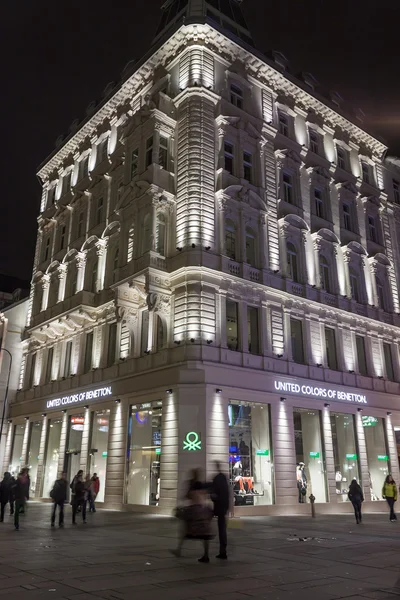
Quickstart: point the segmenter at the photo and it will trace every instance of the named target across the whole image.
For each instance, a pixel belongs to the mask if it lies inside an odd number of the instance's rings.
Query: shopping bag
[[[227,520],[227,525],[228,529],[242,529],[243,527],[243,521],[239,518],[232,517]]]

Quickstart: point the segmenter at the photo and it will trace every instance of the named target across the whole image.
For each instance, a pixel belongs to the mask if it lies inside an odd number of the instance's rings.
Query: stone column
[[[371,501],[371,484],[370,480],[366,444],[365,435],[363,426],[362,421],[362,413],[357,411],[356,418],[356,429],[358,442],[359,456],[359,462],[361,474],[361,480],[360,485],[362,485],[365,499],[367,501]]]
[[[97,271],[96,292],[100,291],[104,288],[104,284],[106,272],[107,256],[107,240],[99,240],[96,245],[96,251],[98,263],[97,267]]]
[[[282,402],[277,398],[275,403],[271,404],[271,426],[273,442],[274,472],[275,470],[275,505],[297,504],[298,500],[298,495],[296,475],[296,456],[294,434],[293,408]]]
[[[43,311],[47,309],[48,304],[48,300],[50,283],[50,278],[48,275],[44,275],[42,281],[42,301],[40,310]]]
[[[12,445],[14,429],[14,425],[11,421],[11,423],[9,423],[6,441],[5,449],[4,454],[3,469],[2,473],[9,471],[10,463],[11,459]]]
[[[29,418],[25,420],[25,425],[24,434],[22,447],[21,458],[21,467],[25,467],[28,463],[28,449],[30,434],[30,426],[31,424]]]
[[[47,422],[47,417],[45,414],[42,419],[42,425],[40,443],[39,447],[38,464],[36,483],[35,494],[35,498],[39,498],[41,496],[42,486],[42,482],[44,471],[44,467],[45,453],[47,437],[48,429]]]
[[[109,423],[109,434],[107,454],[106,480],[105,491],[105,503],[108,508],[120,509],[122,505],[125,501],[124,494],[126,471],[127,439],[129,412],[129,403],[125,401],[118,403],[114,403],[111,409]]]
[[[162,429],[162,433],[161,437],[162,443],[161,452],[160,495],[160,508],[171,511],[176,507],[178,498],[178,479],[177,475],[178,471],[178,404],[176,390],[171,394],[167,394],[163,400]]]
[[[386,432],[388,444],[389,457],[390,463],[390,471],[395,481],[398,482],[400,478],[399,464],[396,440],[390,414],[388,413],[385,420]]]
[[[78,292],[84,289],[85,279],[86,256],[86,255],[82,253],[78,253],[76,261],[77,275],[76,292]]]
[[[66,411],[63,415],[61,431],[60,437],[59,458],[58,470],[57,477],[60,477],[63,471],[65,471],[66,463],[66,448],[67,442],[68,426],[69,420]]]
[[[60,302],[64,300],[65,296],[66,279],[67,271],[67,264],[63,264],[59,266],[58,275],[59,284],[58,289],[58,295],[57,302]]]
[[[91,417],[91,413],[90,409],[85,407],[84,422],[84,427],[82,435],[82,440],[80,458],[80,469],[86,474],[88,470],[89,454],[90,435]]]
[[[264,164],[266,195],[269,217],[267,222],[268,234],[268,247],[269,267],[271,271],[280,271],[279,229],[278,222],[278,207],[276,177],[276,163],[274,151],[274,141],[271,139],[267,139],[264,145]],[[266,129],[263,133],[267,136],[270,136]]]
[[[325,464],[328,495],[327,502],[338,503],[338,496],[336,493],[335,465],[333,447],[332,431],[330,417],[330,412],[329,407],[325,407],[322,411],[322,420],[325,454]]]

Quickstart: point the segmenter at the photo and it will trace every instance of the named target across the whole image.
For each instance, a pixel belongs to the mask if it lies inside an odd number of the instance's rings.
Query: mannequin
[[[301,462],[296,465],[296,473],[298,492],[298,499],[299,503],[306,503],[307,485],[307,478],[305,470],[305,463]]]

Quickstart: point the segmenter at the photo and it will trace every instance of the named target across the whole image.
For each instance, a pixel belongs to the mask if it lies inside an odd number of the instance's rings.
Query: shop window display
[[[229,466],[230,482],[233,488],[235,505],[267,505],[274,504],[273,465],[270,425],[269,405],[251,404],[231,401],[228,408],[229,428]]]
[[[82,441],[85,419],[84,413],[70,416],[68,435],[67,439],[66,460],[65,469],[68,475],[68,479],[72,480],[80,468],[80,457],[82,445]]]
[[[131,407],[131,413],[129,421],[127,463],[127,477],[126,500],[128,504],[149,505],[158,506],[160,497],[160,476],[162,432],[162,401],[158,401]]]
[[[100,490],[96,500],[99,502],[104,502],[108,448],[110,409],[102,411],[98,411],[93,414],[92,430],[90,448],[90,458],[89,471],[92,477],[95,472],[100,480]]]
[[[296,474],[299,504],[309,502],[309,498],[311,494],[316,498],[316,502],[327,502],[326,474],[323,443],[321,429],[321,418],[320,411],[311,409],[293,408],[296,457]]]
[[[31,423],[30,432],[29,446],[28,457],[28,463],[30,479],[30,497],[33,498],[35,497],[38,466],[39,462],[39,453],[42,425],[43,424],[39,421]]]
[[[332,412],[330,416],[335,467],[336,491],[339,501],[348,501],[348,491],[350,483],[354,478],[361,485],[360,479],[359,456],[356,441],[354,416],[350,414],[344,414]]]
[[[371,496],[371,500],[382,500],[382,488],[386,477],[390,471],[389,456],[384,426],[384,421],[382,418],[363,415],[362,421],[365,437],[370,484]]]
[[[16,477],[23,466],[22,461],[22,452],[24,433],[25,429],[25,425],[21,424],[22,425],[15,425],[14,429],[13,442],[11,457],[11,462],[9,468],[10,473],[15,477]]]
[[[62,424],[62,419],[50,419],[48,426],[44,468],[44,475],[42,489],[42,497],[49,498],[52,487],[57,478],[58,474],[60,443]]]

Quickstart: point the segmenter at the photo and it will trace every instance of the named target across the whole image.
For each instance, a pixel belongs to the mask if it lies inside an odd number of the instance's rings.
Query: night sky
[[[148,48],[157,25],[160,7],[164,0],[116,0],[102,3],[91,0],[19,0],[3,3],[0,29],[2,142],[1,180],[2,186],[0,232],[0,272],[30,280],[40,199],[40,187],[36,178],[37,166],[53,151],[58,135],[67,134],[72,120],[84,117],[87,105],[92,101],[101,99],[102,92],[110,81],[118,81],[125,64],[132,59],[141,57]],[[392,154],[400,155],[400,118],[399,37],[400,5],[394,0],[244,0],[243,9],[257,47],[263,51],[276,49],[288,56],[292,73],[311,72],[321,84],[321,89],[333,89],[338,91],[350,107],[361,107],[366,114],[364,127],[385,140]]]

